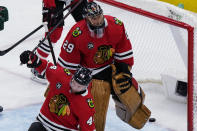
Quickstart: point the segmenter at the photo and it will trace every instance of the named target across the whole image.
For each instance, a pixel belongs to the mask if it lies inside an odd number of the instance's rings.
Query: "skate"
[[[41,75],[37,72],[39,71],[36,71],[33,67],[31,70],[32,75],[31,79],[34,81],[44,85],[48,84],[48,81],[46,80],[45,75]]]

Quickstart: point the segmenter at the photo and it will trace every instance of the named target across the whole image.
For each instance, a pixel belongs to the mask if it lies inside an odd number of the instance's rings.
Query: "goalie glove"
[[[40,57],[39,59],[38,56],[34,54],[34,53],[28,50],[26,51],[24,51],[20,56],[20,60],[22,64],[27,64],[27,67],[30,68],[36,68],[41,65],[42,61],[41,63]]]
[[[126,92],[132,85],[132,73],[130,73],[129,69],[127,64],[123,63],[120,64],[124,64],[123,68],[124,70],[121,70],[121,68],[118,69],[116,68],[120,66],[116,64],[116,66],[113,64],[111,64],[112,70],[112,82],[113,88],[117,95],[120,95]],[[126,65],[126,69],[125,70],[125,65]]]

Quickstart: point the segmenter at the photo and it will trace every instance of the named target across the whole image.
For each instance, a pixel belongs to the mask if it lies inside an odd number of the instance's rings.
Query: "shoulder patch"
[[[76,37],[77,37],[82,34],[82,32],[78,26],[72,33],[73,36]]]
[[[70,73],[69,69],[64,68],[64,71],[67,75],[71,75],[71,71]]]
[[[87,100],[88,105],[90,108],[94,108],[94,104],[92,99],[90,98],[88,99]]]
[[[123,22],[115,17],[114,16],[115,24],[122,25],[123,23]]]

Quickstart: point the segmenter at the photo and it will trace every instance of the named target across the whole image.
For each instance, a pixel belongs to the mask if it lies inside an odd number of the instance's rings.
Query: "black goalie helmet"
[[[103,11],[99,5],[97,3],[93,2],[89,2],[85,8],[84,9],[84,13],[83,11],[84,16],[93,17],[97,16],[103,13]]]
[[[83,67],[80,67],[75,73],[73,76],[73,79],[77,82],[82,85],[88,85],[92,79],[92,74],[91,76],[92,71],[87,68]]]
[[[93,37],[99,38],[103,37],[104,33],[105,23],[104,18],[103,11],[100,6],[101,5],[96,4],[98,3],[93,2],[89,2],[89,4],[88,2],[85,8],[84,6],[84,11],[83,16],[86,20],[89,30],[91,34],[89,34]]]

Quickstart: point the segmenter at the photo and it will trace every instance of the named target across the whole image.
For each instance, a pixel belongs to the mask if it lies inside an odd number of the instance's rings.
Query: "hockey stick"
[[[73,10],[75,10],[82,1],[83,0],[79,0],[79,2],[72,7],[70,11],[69,9],[69,12],[63,17],[64,18],[60,20],[53,28],[50,32],[48,32],[46,36],[40,41],[39,40],[39,44],[32,50],[32,52],[36,52],[35,51],[47,38],[49,40],[49,44],[51,51],[54,64],[56,65],[56,61],[54,51],[51,43],[49,37],[54,30],[61,24],[64,20],[65,19],[70,15]]]
[[[24,37],[13,45],[7,49],[0,51],[0,56],[2,56],[6,54],[18,45],[32,35],[43,27],[46,23],[44,23],[31,32]],[[63,12],[71,6],[71,4],[69,5],[57,13],[54,17],[56,17],[61,13]]]
[[[31,32],[24,37],[13,45],[7,49],[0,51],[0,56],[3,56],[4,55],[14,48],[22,42],[32,35],[43,27],[44,25],[43,24],[41,25]]]
[[[51,52],[53,61],[55,66],[56,66],[56,59],[55,55],[52,44],[49,36],[48,39],[49,45]]]
[[[69,8],[70,8],[72,4],[67,5],[65,8],[64,8],[57,12],[52,18],[54,17],[55,19],[57,17],[63,12]]]
[[[54,62],[54,65],[56,65],[56,60],[55,55],[52,44],[50,38],[51,37],[46,38],[48,39],[49,45],[50,50],[51,50],[53,62]],[[59,15],[60,14],[70,7],[71,7],[71,4],[70,4],[63,9],[56,13],[53,17],[53,18],[57,18]],[[46,33],[48,33],[48,29],[46,25],[45,26],[45,30],[47,30]],[[34,51],[35,50],[31,51],[34,52]]]

